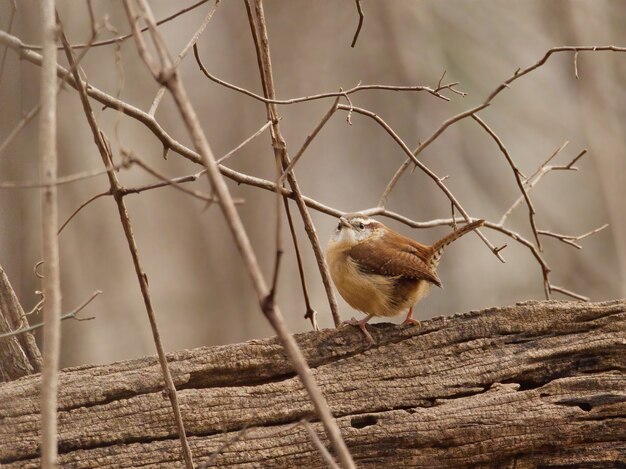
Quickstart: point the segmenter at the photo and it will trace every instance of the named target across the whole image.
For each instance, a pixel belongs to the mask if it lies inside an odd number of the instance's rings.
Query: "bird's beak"
[[[342,226],[348,228],[352,227],[345,217],[340,217],[339,221]]]

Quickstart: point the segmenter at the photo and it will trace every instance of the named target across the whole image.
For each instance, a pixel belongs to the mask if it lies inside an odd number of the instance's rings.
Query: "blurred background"
[[[265,7],[278,98],[286,99],[365,84],[436,85],[445,69],[445,82],[457,81],[466,98],[448,92],[450,103],[418,92],[366,91],[351,95],[352,103],[381,115],[411,148],[429,136],[444,120],[479,103],[516,69],[534,64],[551,47],[565,45],[626,45],[626,9],[623,2],[610,0],[530,1],[397,0],[393,2],[362,0],[365,20],[355,48],[349,47],[359,20],[354,1],[268,0]],[[588,52],[577,55],[579,79],[574,76],[573,53],[560,53],[500,94],[480,115],[498,133],[523,173],[532,174],[565,140],[570,142],[554,163],[569,163],[584,147],[590,151],[577,164],[579,172],[562,171],[550,173],[532,191],[539,228],[577,235],[609,222],[609,228],[583,241],[580,251],[551,238],[543,238],[544,255],[552,269],[552,282],[598,301],[626,296],[626,189],[626,53]],[[256,296],[218,206],[209,207],[169,187],[126,197],[166,351],[237,342],[274,335],[257,304]],[[96,320],[63,322],[62,365],[104,363],[156,353],[128,248],[113,199],[100,198],[77,215],[60,236],[64,312],[73,309],[97,289],[105,292],[82,313]],[[349,126],[344,113],[337,113],[310,146],[295,170],[304,194],[345,212],[373,207],[405,156],[389,136],[371,120],[355,114]],[[484,230],[494,245],[508,243],[502,264],[475,235],[469,235],[449,249],[438,270],[446,290],[435,289],[416,309],[420,319],[544,297],[540,267],[527,248],[496,232]],[[511,171],[493,140],[471,118],[455,124],[420,155],[421,160],[442,177],[469,214],[496,222],[519,194]],[[32,269],[41,258],[40,203],[37,189],[0,190],[0,259],[26,311],[37,302],[40,283]],[[267,118],[264,104],[206,80],[189,53],[179,69],[216,157],[224,154],[257,130]],[[198,44],[205,66],[220,78],[262,94],[256,59],[243,2],[223,0]],[[100,169],[102,164],[75,91],[71,89],[59,93],[59,176]],[[122,143],[172,178],[201,169],[171,151],[164,161],[160,142],[142,125],[92,101],[100,124],[116,151]],[[39,69],[9,50],[0,83],[0,141],[4,141],[23,116],[38,104]],[[274,258],[274,194],[229,182],[233,195],[247,200],[239,209],[266,276],[271,275]],[[450,217],[449,202],[433,182],[418,170],[405,173],[389,200],[388,208],[419,221]],[[38,120],[32,120],[0,155],[0,180],[30,182],[38,180]],[[284,254],[277,301],[292,331],[309,330],[293,249],[285,222]],[[139,58],[132,39],[121,43],[122,99],[147,112],[158,87]],[[282,129],[292,156],[332,103],[326,100],[280,107]],[[90,49],[82,64],[91,84],[115,96],[120,76],[114,45]],[[237,153],[227,165],[246,174],[273,179],[274,157],[267,131]],[[321,327],[332,327],[331,315],[313,255],[296,208],[292,203],[313,305]],[[214,4],[209,2],[159,27],[173,55],[182,49]],[[109,188],[106,175],[62,186],[59,190],[61,223],[86,199]],[[87,42],[91,31],[86,3],[59,0],[59,12],[71,43]],[[38,2],[18,1],[11,33],[30,45],[40,42]],[[162,127],[184,145],[192,146],[171,97],[166,96],[155,115]],[[130,31],[121,1],[94,1],[96,20],[106,20],[122,34]],[[389,220],[388,225],[422,242],[432,242],[449,231],[448,226],[416,231]],[[156,180],[137,167],[119,172],[122,183],[130,188]],[[531,240],[527,210],[522,204],[509,219],[508,226]],[[311,211],[323,246],[337,223],[335,218]],[[150,1],[158,20],[194,2]],[[12,1],[0,0],[0,29],[8,29]],[[358,316],[338,297],[342,318]],[[189,186],[210,192],[205,178]],[[103,29],[99,40],[115,36]]]

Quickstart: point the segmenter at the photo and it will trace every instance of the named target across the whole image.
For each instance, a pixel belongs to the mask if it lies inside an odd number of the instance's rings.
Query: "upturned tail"
[[[483,225],[485,221],[483,218],[463,226],[457,230],[452,232],[437,242],[432,246],[433,250],[433,253],[430,259],[431,265],[437,266],[444,250],[447,246],[467,233],[476,229]]]

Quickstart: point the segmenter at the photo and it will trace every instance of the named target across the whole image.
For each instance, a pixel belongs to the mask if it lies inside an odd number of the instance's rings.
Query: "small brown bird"
[[[353,318],[348,324],[358,325],[372,344],[374,340],[364,325],[373,317],[389,317],[396,316],[407,310],[408,312],[403,324],[411,323],[419,325],[419,321],[413,318],[413,306],[427,294],[432,283],[441,288],[442,284],[437,274],[436,270],[445,247],[463,235],[483,225],[484,220],[478,220],[470,223],[449,234],[431,246],[421,244],[392,230],[381,223],[366,216],[357,213],[342,216],[337,227],[328,244],[327,254],[331,275],[340,294],[351,307],[364,313],[368,316],[359,322]]]

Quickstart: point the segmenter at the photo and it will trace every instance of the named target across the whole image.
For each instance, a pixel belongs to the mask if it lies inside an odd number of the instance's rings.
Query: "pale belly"
[[[366,314],[381,317],[390,317],[399,315],[407,312],[409,308],[427,294],[430,285],[425,281],[408,282],[403,289],[398,289],[397,284],[398,278],[379,275],[365,274],[359,271],[353,262],[344,258],[334,258],[330,255],[329,260],[330,273],[339,292],[345,301],[353,308]]]

